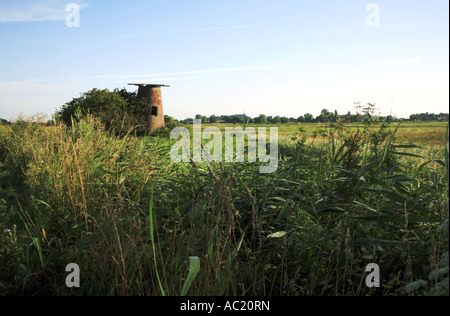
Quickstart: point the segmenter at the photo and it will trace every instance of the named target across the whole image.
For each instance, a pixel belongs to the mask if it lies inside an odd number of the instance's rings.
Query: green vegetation
[[[258,163],[226,164],[191,163],[173,164],[169,158],[172,143],[165,133],[143,137],[137,136],[131,124],[126,132],[119,126],[120,132],[114,131],[115,124],[105,127],[105,119],[85,114],[71,120],[69,124],[56,123],[55,127],[24,120],[0,127],[0,294],[23,295],[232,295],[240,296],[307,295],[448,295],[448,183],[449,161],[447,124],[438,123],[405,123],[399,126],[378,124],[376,120],[363,123],[317,124],[280,123],[280,160],[276,174],[260,174]],[[65,266],[76,262],[81,268],[81,288],[67,288]],[[366,265],[377,263],[381,269],[381,288],[366,288]],[[87,95],[76,102],[87,103]]]
[[[61,111],[57,112],[55,116],[60,121],[70,126],[74,120],[79,120],[85,118],[87,114],[93,115],[99,119],[105,125],[106,129],[113,129],[118,133],[126,133],[133,128],[141,133],[145,133],[146,121],[146,108],[137,100],[137,93],[130,93],[123,89],[121,90],[117,89],[111,92],[107,89],[103,90],[94,89],[81,94],[80,98],[76,98],[62,106]]]
[[[11,125],[9,124],[11,123],[6,120],[2,118],[0,118],[0,126],[3,125]]]
[[[373,121],[376,110],[376,106],[373,104],[368,104],[364,106],[361,105],[357,106],[357,113],[353,114],[349,112],[343,115],[338,114],[337,111],[331,112],[327,109],[323,109],[320,115],[314,117],[311,113],[307,113],[297,118],[292,117],[268,116],[263,114],[253,118],[242,114],[232,115],[223,115],[219,116],[213,115],[208,118],[199,114],[196,115],[195,119],[201,119],[202,123],[218,123],[216,122],[239,124],[245,123],[256,124],[274,124],[311,123],[335,123],[339,122],[352,123]],[[448,122],[449,118],[449,113],[443,113],[435,114],[431,113],[426,113],[422,114],[412,114],[409,119],[404,119],[391,116],[393,115],[384,116],[378,116],[377,120],[388,123],[409,121],[412,122]],[[182,121],[184,123],[188,123],[192,122],[192,119],[187,119]]]

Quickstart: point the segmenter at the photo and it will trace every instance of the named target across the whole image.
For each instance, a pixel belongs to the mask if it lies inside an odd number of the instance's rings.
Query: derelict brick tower
[[[128,84],[130,85],[134,85],[139,87],[138,94],[138,99],[143,100],[148,107],[147,126],[149,132],[151,133],[160,128],[165,126],[163,106],[162,100],[161,87],[170,87],[166,85],[154,84]]]

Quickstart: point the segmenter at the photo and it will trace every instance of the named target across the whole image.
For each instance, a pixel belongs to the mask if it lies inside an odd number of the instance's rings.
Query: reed
[[[8,294],[103,295],[143,296],[158,295],[230,295],[234,296],[285,295],[432,295],[446,278],[448,269],[448,239],[444,227],[448,220],[448,133],[430,129],[407,131],[401,126],[388,128],[356,126],[308,126],[302,132],[295,126],[280,135],[280,158],[278,171],[273,174],[260,174],[259,163],[172,163],[169,156],[172,143],[166,136],[135,137],[132,128],[126,136],[119,137],[105,129],[95,118],[89,117],[69,126],[59,125],[47,127],[31,120],[0,127],[0,281]],[[365,267],[370,263],[378,263],[382,268],[383,288],[371,290],[365,286]],[[65,265],[76,262],[81,268],[81,288],[65,288]]]

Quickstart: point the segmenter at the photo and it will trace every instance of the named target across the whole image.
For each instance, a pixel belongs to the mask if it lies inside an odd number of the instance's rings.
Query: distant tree
[[[280,120],[280,121],[282,124],[286,124],[289,123],[289,118],[285,117],[281,117]]]
[[[194,120],[195,119],[189,118],[187,118],[181,121],[180,122],[180,123],[188,125],[186,124],[192,124]]]
[[[212,123],[217,123],[218,121],[218,117],[215,115],[211,115],[209,119],[209,122]]]
[[[300,116],[297,120],[297,122],[301,123],[305,122],[305,117],[304,116]]]
[[[331,114],[328,109],[324,109],[320,112],[322,113],[316,118],[317,121],[322,122],[327,122],[331,121]]]
[[[352,116],[350,111],[348,111],[348,113],[343,117],[345,122],[351,122],[351,116]]]
[[[314,116],[312,114],[308,113],[307,112],[304,116],[305,120],[305,122],[313,122],[314,120]]]
[[[270,120],[269,118],[268,116],[268,121],[272,124],[277,124],[281,123],[281,118],[280,116],[276,116],[274,117],[270,117]]]
[[[388,115],[385,119],[386,122],[389,123],[393,122],[394,121],[394,117],[392,115]]]
[[[237,124],[244,123],[244,121],[243,117],[242,117],[239,115],[234,115],[233,117],[232,115],[231,122]]]
[[[419,113],[410,115],[409,119],[411,120],[409,121],[448,121],[449,115],[448,113],[441,113],[437,114],[431,113],[425,112],[427,113]]]
[[[346,116],[347,120],[348,118],[348,122],[357,122],[358,120],[358,115],[356,114],[351,114],[350,110]]]
[[[324,109],[322,110],[320,115],[323,116],[329,116],[330,113],[328,109]]]
[[[176,128],[174,127],[180,126],[180,122],[176,120],[173,117],[166,115],[165,114],[164,119],[166,128],[171,129]]]
[[[339,118],[339,116],[337,110],[335,110],[334,113],[330,113],[330,118],[331,122],[337,122]]]
[[[256,118],[254,120],[256,124],[267,124],[268,120],[267,122],[267,118],[266,115],[262,114],[260,115]]]
[[[200,114],[197,114],[195,117],[196,120],[201,120],[202,123],[205,123],[207,121],[207,117]]]

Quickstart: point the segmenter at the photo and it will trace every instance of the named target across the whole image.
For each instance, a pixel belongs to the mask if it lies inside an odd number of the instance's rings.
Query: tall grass
[[[293,135],[281,142],[279,168],[275,174],[260,174],[258,164],[187,163],[173,164],[170,160],[171,141],[163,137],[134,137],[132,129],[124,138],[106,132],[93,117],[69,126],[45,127],[37,123],[25,122],[0,129],[0,183],[0,281],[8,294],[89,295],[311,295],[400,295],[411,282],[428,279],[430,273],[442,267],[442,259],[448,251],[448,238],[442,228],[448,220],[448,140],[438,144],[440,149],[426,150],[404,143],[392,129],[337,126],[319,131],[315,141]],[[368,289],[365,285],[365,267],[370,263],[378,263],[382,269],[382,289]],[[81,287],[70,289],[65,286],[65,265],[76,262],[81,268]],[[436,286],[446,275],[442,273],[431,281]],[[432,286],[421,288],[421,294],[432,294]]]

